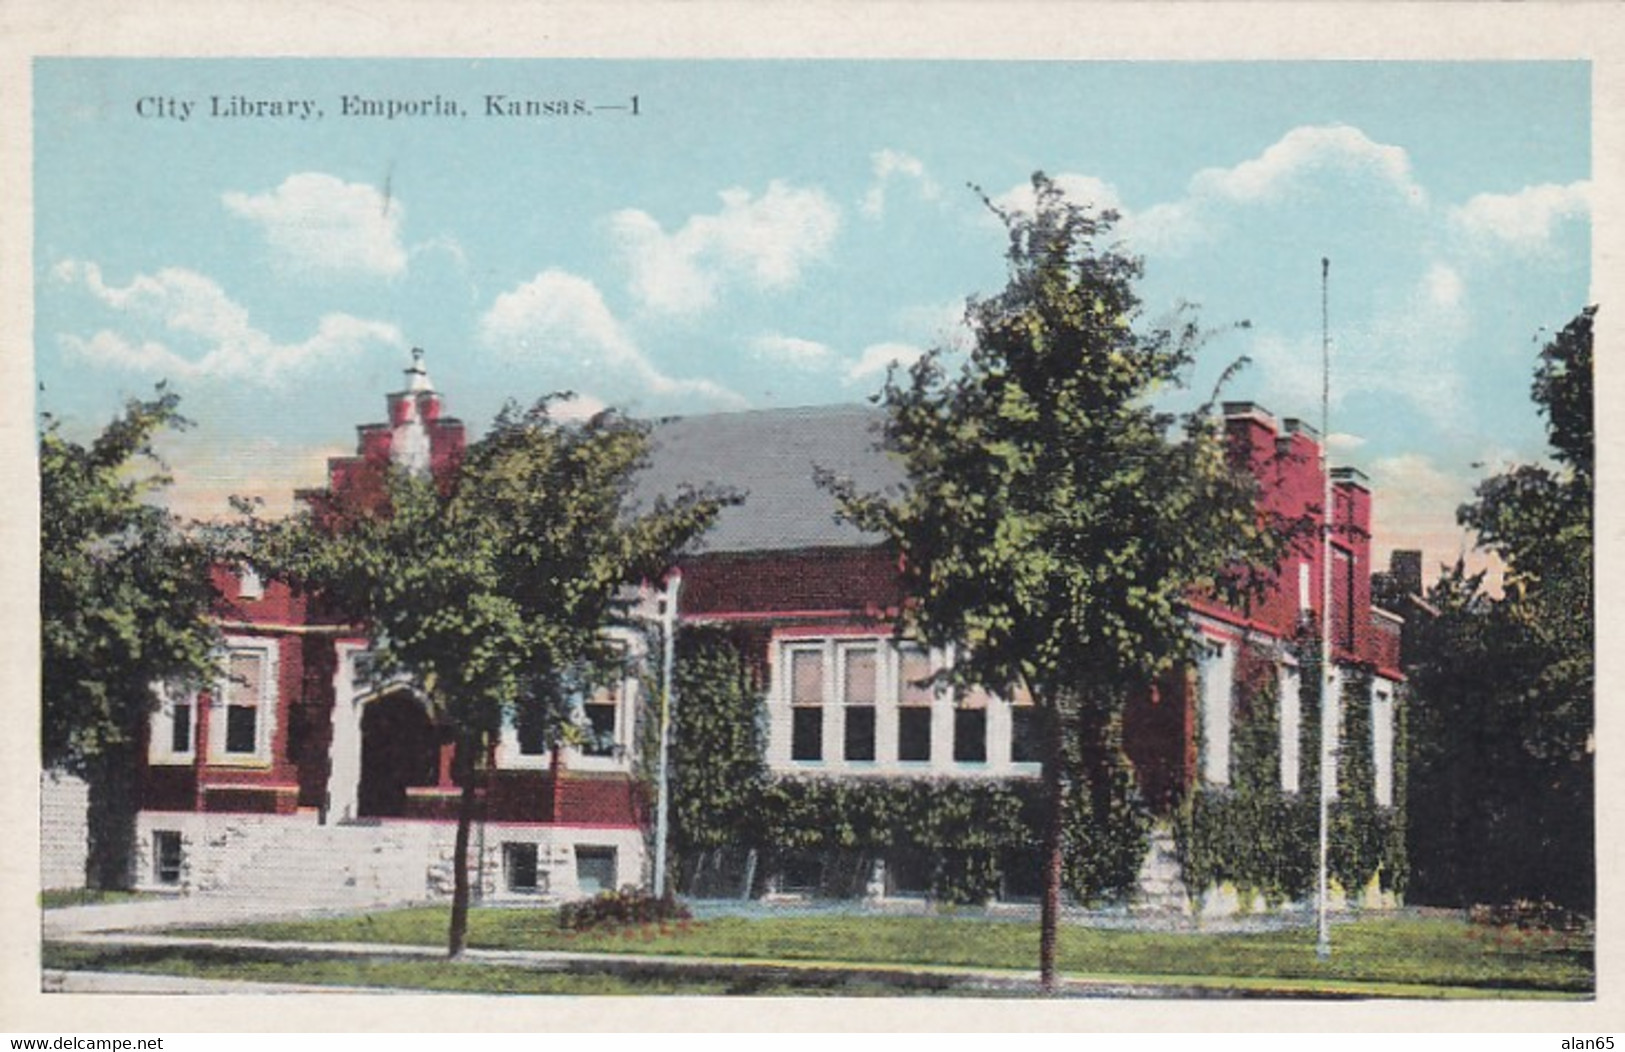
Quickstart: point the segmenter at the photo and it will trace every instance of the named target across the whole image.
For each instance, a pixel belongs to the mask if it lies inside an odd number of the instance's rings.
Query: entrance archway
[[[361,720],[361,775],[358,789],[357,812],[360,817],[399,817],[406,813],[408,786],[431,786],[438,783],[439,733],[420,702],[408,692],[401,691],[384,696],[366,705]]]

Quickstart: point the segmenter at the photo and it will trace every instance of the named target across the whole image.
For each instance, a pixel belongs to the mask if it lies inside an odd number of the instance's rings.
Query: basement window
[[[575,854],[578,887],[583,895],[595,895],[604,891],[613,891],[616,887],[616,849],[608,847],[577,846]]]
[[[516,893],[535,893],[539,891],[538,864],[538,848],[535,843],[519,842],[504,842],[503,847],[503,868],[507,890]]]
[[[181,832],[173,830],[153,830],[153,839],[154,879],[160,885],[177,885],[181,883],[184,858]]]

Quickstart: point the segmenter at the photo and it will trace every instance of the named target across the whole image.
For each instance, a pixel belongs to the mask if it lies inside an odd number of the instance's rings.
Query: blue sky
[[[413,345],[422,346],[451,410],[480,432],[503,401],[572,389],[583,409],[606,403],[649,415],[863,400],[879,388],[887,363],[964,339],[957,322],[965,295],[1001,286],[1003,235],[967,183],[1014,204],[1033,170],[1044,169],[1078,198],[1122,211],[1121,236],[1148,264],[1142,290],[1150,320],[1186,300],[1217,330],[1196,378],[1199,391],[1239,355],[1254,360],[1227,393],[1319,422],[1320,257],[1332,258],[1333,458],[1366,471],[1375,489],[1377,548],[1424,547],[1430,567],[1462,550],[1453,510],[1487,471],[1543,455],[1545,434],[1527,392],[1542,333],[1558,329],[1590,300],[1590,69],[1585,63],[754,62],[55,59],[35,63],[36,366],[40,406],[83,435],[164,378],[198,426],[166,442],[177,512],[218,516],[229,493],[257,494],[283,509],[293,488],[321,483],[325,458],[352,449],[355,425],[379,419]],[[208,117],[210,98],[311,99],[321,119]],[[343,96],[456,103],[466,116],[344,117]],[[563,116],[487,116],[485,95],[639,108]],[[144,99],[191,101],[190,120],[142,115]]]

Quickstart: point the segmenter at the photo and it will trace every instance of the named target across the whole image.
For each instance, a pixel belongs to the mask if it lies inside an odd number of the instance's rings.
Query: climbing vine
[[[1313,893],[1317,860],[1321,669],[1313,639],[1300,639],[1296,648],[1299,673],[1299,792],[1280,790],[1280,688],[1270,653],[1261,648],[1245,648],[1232,702],[1231,777],[1228,787],[1197,787],[1181,802],[1174,820],[1175,843],[1186,888],[1195,896],[1224,883],[1234,887],[1244,903],[1261,894],[1268,904],[1304,899]],[[1342,718],[1338,740],[1338,793],[1329,810],[1329,875],[1353,895],[1376,878],[1383,889],[1402,893],[1408,873],[1404,841],[1405,705],[1396,698],[1392,807],[1376,805],[1371,710],[1372,669],[1362,666],[1342,666]]]
[[[715,629],[685,629],[678,669],[679,707],[673,742],[673,842],[690,874],[705,868],[704,860],[727,848],[756,854],[761,862],[739,878],[760,892],[770,874],[797,860],[816,855],[818,892],[834,896],[863,895],[879,861],[890,867],[906,867],[931,899],[946,903],[977,903],[1036,884],[1042,808],[1037,780],[973,780],[925,777],[828,778],[770,775],[766,768],[762,678],[742,656],[761,641]],[[1082,777],[1082,755],[1070,755],[1064,878],[1068,892],[1079,901],[1093,902],[1118,896],[1132,888],[1147,845],[1149,822],[1115,732],[1107,745],[1118,759],[1100,816]]]

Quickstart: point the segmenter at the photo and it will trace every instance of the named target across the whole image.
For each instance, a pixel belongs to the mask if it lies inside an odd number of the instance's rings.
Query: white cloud
[[[768,332],[752,342],[752,350],[758,357],[774,363],[805,369],[813,369],[826,365],[834,359],[833,351],[827,346],[815,341]]]
[[[868,346],[847,369],[847,381],[854,382],[878,375],[884,375],[894,364],[899,368],[907,368],[922,356],[924,351],[920,348],[907,344],[892,342],[884,342]]]
[[[1413,177],[1407,152],[1401,147],[1376,143],[1358,129],[1347,125],[1304,126],[1292,130],[1258,156],[1230,168],[1210,168],[1198,172],[1191,182],[1192,196],[1224,198],[1239,202],[1264,202],[1294,191],[1308,177],[1315,177],[1329,170],[1373,175],[1412,204],[1425,205],[1428,196]]]
[[[375,347],[402,348],[406,343],[395,325],[338,314],[322,317],[313,336],[298,343],[280,344],[250,323],[248,312],[205,275],[182,268],[166,268],[153,275],[138,275],[123,287],[107,285],[98,264],[70,260],[57,264],[52,273],[58,280],[83,286],[100,302],[139,325],[156,325],[184,341],[201,346],[202,353],[188,356],[155,339],[134,339],[108,329],[86,338],[67,333],[59,336],[66,349],[96,363],[117,368],[172,376],[242,379],[271,385],[319,361],[357,355]]]
[[[1341,451],[1352,451],[1360,448],[1367,444],[1367,439],[1357,435],[1341,432],[1334,432],[1327,437],[1326,445],[1330,450]]]
[[[1437,307],[1451,309],[1461,306],[1465,288],[1461,275],[1451,266],[1441,263],[1434,263],[1424,277],[1425,295],[1428,302]]]
[[[1123,231],[1138,252],[1177,255],[1211,235],[1214,222],[1225,210],[1291,201],[1311,190],[1325,188],[1329,177],[1373,185],[1412,207],[1425,207],[1428,199],[1424,188],[1415,180],[1407,152],[1402,147],[1374,142],[1359,129],[1344,125],[1303,126],[1291,130],[1257,156],[1229,168],[1214,167],[1201,170],[1189,181],[1186,196],[1176,201],[1159,203],[1125,216]]]
[[[861,204],[862,213],[872,218],[878,218],[884,214],[888,186],[895,179],[909,179],[917,185],[920,196],[927,200],[937,200],[941,194],[940,188],[927,172],[920,160],[906,153],[887,148],[872,154],[874,179]]]
[[[1437,261],[1424,267],[1413,283],[1378,305],[1371,314],[1337,325],[1332,343],[1330,390],[1334,414],[1353,395],[1381,395],[1411,405],[1443,427],[1466,427],[1468,408],[1462,400],[1466,382],[1461,352],[1469,335],[1472,319],[1467,285],[1457,271]],[[1301,334],[1291,338],[1266,330],[1256,332],[1247,351],[1265,388],[1261,398],[1272,406],[1309,408],[1321,404],[1322,355],[1320,334]]]
[[[1449,215],[1452,226],[1471,240],[1507,247],[1531,254],[1543,254],[1551,251],[1554,231],[1562,222],[1587,217],[1590,210],[1591,183],[1578,181],[1567,185],[1545,184],[1529,187],[1512,194],[1478,194],[1465,204],[1451,209]]]
[[[478,337],[483,346],[511,358],[536,362],[549,369],[548,380],[558,386],[596,387],[608,375],[636,385],[642,392],[658,396],[695,396],[717,403],[732,405],[742,402],[737,395],[712,381],[679,379],[666,375],[652,364],[608,307],[594,283],[564,271],[550,268],[512,291],[499,295],[478,323]]]
[[[351,274],[391,277],[404,273],[409,257],[399,238],[404,209],[398,199],[387,197],[370,184],[348,183],[325,173],[305,172],[288,176],[275,190],[265,194],[226,193],[221,200],[230,211],[260,226],[277,265],[288,272],[318,277]]]
[[[719,213],[692,216],[677,232],[666,234],[656,219],[637,209],[626,209],[611,216],[611,227],[632,270],[631,284],[634,294],[648,309],[671,314],[694,313],[712,306],[724,281],[737,280],[761,290],[780,290],[795,284],[806,265],[827,258],[840,224],[840,210],[821,190],[794,187],[775,179],[759,197],[740,187],[724,191]]]

